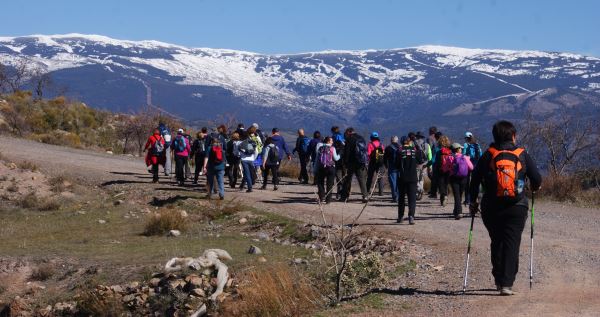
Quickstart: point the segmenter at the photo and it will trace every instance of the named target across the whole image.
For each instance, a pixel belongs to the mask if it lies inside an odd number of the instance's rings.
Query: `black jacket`
[[[397,143],[392,143],[385,148],[384,155],[384,165],[388,171],[396,171],[398,167],[398,160],[400,156],[399,149],[400,151],[400,145]]]
[[[492,155],[488,149],[483,155],[474,169],[472,173],[469,191],[471,197],[478,197],[480,184],[483,185],[484,191],[483,197],[481,203],[482,209],[491,210],[501,210],[516,205],[528,207],[528,200],[525,194],[515,203],[508,203],[496,196],[496,176],[491,165]],[[520,161],[523,166],[523,173],[530,182],[530,187],[534,192],[540,188],[542,181],[542,177],[535,163],[525,150],[520,157]],[[511,143],[503,143],[498,145],[492,144],[489,146],[499,150],[516,150],[518,147]]]
[[[343,158],[344,166],[351,168],[363,167],[366,165],[360,164],[357,158],[356,145],[358,142],[362,142],[366,145],[367,143],[363,137],[357,134],[352,134],[347,138],[342,157]]]
[[[415,147],[411,145],[403,145],[398,154],[398,163],[397,167],[398,171],[398,180],[405,183],[416,182],[418,181],[418,176],[417,171],[419,167],[418,161],[423,161],[424,159],[422,151],[417,151]]]

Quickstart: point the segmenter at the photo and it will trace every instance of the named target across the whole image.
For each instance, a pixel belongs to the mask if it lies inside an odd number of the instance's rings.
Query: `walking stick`
[[[468,273],[470,256],[471,244],[472,240],[473,224],[474,226],[475,213],[471,212],[471,219],[470,228],[468,236],[468,243],[466,259],[465,272],[464,276],[463,289],[463,293],[467,292],[466,291],[468,278]]]
[[[530,241],[530,268],[529,280],[530,290],[532,289],[533,281],[533,250],[534,246],[533,242],[534,238],[534,210],[535,194],[536,193],[532,192],[532,199],[531,216],[531,220]]]

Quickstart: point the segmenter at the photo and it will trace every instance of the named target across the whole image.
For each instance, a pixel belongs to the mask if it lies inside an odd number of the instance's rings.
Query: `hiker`
[[[159,165],[164,164],[165,154],[165,142],[163,138],[160,133],[159,129],[155,129],[152,134],[148,139],[145,145],[144,151],[148,151],[145,161],[147,166],[151,166],[152,176],[153,174],[152,182],[156,184],[159,180],[158,172],[159,174]]]
[[[279,179],[278,173],[280,161],[279,154],[279,150],[277,146],[273,142],[272,138],[268,137],[266,140],[266,144],[264,148],[264,154],[263,158],[262,167],[264,171],[263,176],[263,184],[261,189],[265,190],[267,187],[269,171],[272,173],[272,180],[274,187],[274,191],[278,190]]]
[[[469,190],[471,199],[470,208],[471,213],[475,214],[481,205],[481,217],[491,239],[491,253],[492,273],[497,288],[502,296],[515,294],[512,288],[518,269],[520,244],[529,206],[528,200],[524,192],[524,185],[527,177],[529,181],[529,186],[533,192],[538,191],[542,183],[542,178],[534,161],[524,149],[516,145],[517,131],[513,124],[507,121],[500,121],[494,124],[492,131],[494,142],[483,155],[473,171]],[[479,188],[483,184],[484,193],[480,205],[478,202]]]
[[[433,199],[437,199],[437,193],[439,189],[438,181],[438,177],[436,169],[434,167],[436,163],[436,159],[438,156],[441,149],[439,144],[439,140],[443,135],[441,131],[436,131],[434,137],[435,142],[430,145],[432,149],[432,159],[430,165],[431,167],[428,176],[431,181],[431,185],[429,197]]]
[[[417,149],[423,151],[426,161],[424,164],[420,165],[417,171],[418,178],[417,187],[417,201],[421,200],[424,193],[424,176],[427,169],[431,166],[432,158],[432,153],[431,146],[426,142],[426,138],[420,131],[415,134],[409,135],[414,144]]]
[[[439,149],[436,153],[433,169],[433,173],[440,197],[440,206],[445,207],[446,203],[446,199],[448,192],[448,183],[451,171],[453,170],[454,157],[450,148],[451,145],[448,137],[444,135],[441,135],[438,140],[438,145]]]
[[[190,179],[191,177],[191,156],[192,154],[190,149],[188,152],[188,158],[185,163],[185,179]],[[188,147],[191,149],[192,139],[191,135],[187,133],[187,132],[186,128],[183,128],[183,132],[182,134],[186,139]]]
[[[206,142],[207,144],[206,138],[209,130],[205,127],[203,127],[200,132],[197,133],[197,137],[192,145],[191,150],[191,154],[194,158],[195,166],[193,184],[197,184],[199,175],[202,175],[205,156],[206,150]]]
[[[252,192],[253,180],[253,175],[255,175],[254,167],[254,163],[256,159],[257,155],[256,149],[257,145],[249,136],[247,131],[242,131],[242,141],[238,147],[240,155],[240,159],[242,164],[243,174],[243,178],[240,186],[240,190],[243,190],[246,185],[247,189],[246,192]]]
[[[403,136],[401,139],[402,148],[400,149],[397,168],[398,172],[398,214],[397,223],[403,223],[404,219],[405,205],[405,197],[407,197],[409,211],[408,214],[408,220],[410,225],[415,225],[415,220],[417,185],[418,178],[417,171],[419,165],[426,161],[423,152],[417,150],[413,142],[407,136]]]
[[[291,160],[291,154],[288,149],[287,145],[284,138],[281,136],[278,128],[273,128],[272,131],[272,140],[275,145],[279,148],[280,154],[280,159],[281,161],[283,157],[287,157],[287,160]]]
[[[263,158],[263,144],[260,138],[256,133],[256,127],[252,126],[247,129],[248,137],[253,143],[255,146],[255,159],[253,163],[252,176],[252,184],[255,185],[258,178],[258,170],[262,171],[261,172],[261,176],[264,172],[264,169],[262,168]]]
[[[310,159],[310,155],[309,148],[310,139],[305,135],[304,129],[301,128],[297,130],[298,136],[295,147],[292,152],[292,154],[298,153],[300,164],[300,174],[297,180],[302,184],[308,184],[309,178],[307,169],[307,165]]]
[[[261,144],[265,144],[266,140],[266,138],[262,131],[263,130],[260,130],[258,123],[253,123],[252,125],[256,130],[255,132],[258,137],[260,138],[261,142]]]
[[[316,162],[315,166],[316,172],[316,181],[318,188],[318,194],[320,201],[329,204],[332,198],[333,186],[335,181],[336,173],[335,164],[340,158],[336,151],[335,147],[333,145],[333,139],[330,137],[326,137],[323,141],[316,146]]]
[[[237,126],[237,129],[234,131],[236,132],[241,136],[242,134],[245,130],[244,124],[243,123],[239,123]]]
[[[453,214],[456,220],[462,219],[462,209],[461,198],[466,187],[467,183],[467,178],[473,169],[473,165],[471,162],[470,157],[462,153],[463,147],[458,143],[453,143],[451,147],[454,158],[454,165],[449,178],[449,182],[453,193],[454,201],[454,205]]]
[[[203,170],[207,177],[208,185],[207,198],[211,199],[213,193],[215,188],[217,186],[220,200],[224,200],[224,187],[225,161],[225,152],[223,151],[223,147],[218,138],[214,138],[211,140],[211,144],[205,151],[203,166]],[[215,179],[218,185],[215,186]]]
[[[176,175],[176,179],[179,186],[184,186],[185,177],[184,172],[191,149],[188,139],[184,135],[184,130],[180,128],[177,133],[177,135],[172,144],[172,151],[174,154],[176,169],[175,167]]]
[[[373,179],[375,176],[378,187],[378,195],[383,197],[383,177],[378,173],[383,166],[384,158],[384,147],[379,138],[378,132],[372,132],[370,136],[370,141],[367,147],[368,162],[367,177],[366,186],[369,193],[372,189]]]
[[[322,142],[321,138],[321,134],[318,130],[313,133],[313,137],[310,141],[308,146],[308,150],[310,154],[310,160],[312,163],[313,185],[316,185],[316,170],[315,166],[317,157],[316,148],[318,144]]]
[[[463,149],[463,154],[469,156],[471,162],[473,166],[476,166],[481,157],[483,153],[481,148],[477,141],[471,132],[465,132],[465,143]],[[469,191],[465,189],[465,195],[463,204],[468,205],[470,202]],[[465,188],[469,188],[470,179],[471,175],[470,171],[466,179],[466,183]]]
[[[346,168],[346,176],[344,180],[344,189],[340,200],[345,201],[349,198],[351,191],[352,176],[355,175],[359,185],[362,197],[362,202],[365,203],[368,201],[368,195],[366,185],[366,166],[368,158],[367,151],[367,145],[365,139],[354,131],[353,127],[348,127],[345,132],[345,138],[346,142],[343,154],[344,165]]]
[[[334,126],[331,130],[333,135],[332,137],[333,141],[333,145],[337,153],[340,157],[340,159],[336,161],[335,168],[335,181],[337,184],[336,196],[336,200],[339,200],[343,193],[344,189],[344,180],[346,176],[346,171],[345,166],[343,160],[343,154],[345,147],[345,140],[339,131],[338,127]]]
[[[172,138],[171,133],[169,129],[165,124],[161,122],[158,128],[165,142],[165,149],[164,154],[165,158],[164,171],[164,175],[168,177],[171,173],[172,164],[170,147],[171,147]]]
[[[231,138],[228,142],[226,149],[226,158],[230,168],[226,170],[227,175],[229,180],[229,184],[230,188],[236,188],[237,180],[241,172],[241,165],[239,150],[239,144],[241,144],[240,137],[239,133],[235,132],[231,136]]]
[[[397,204],[398,200],[398,159],[400,148],[399,140],[398,136],[393,136],[391,139],[391,143],[385,148],[384,153],[384,165],[388,172],[388,178],[391,190],[392,197],[392,201]]]
[[[430,198],[437,198],[437,187],[434,181],[433,172],[433,168],[432,168],[436,154],[438,144],[437,143],[436,135],[438,131],[436,126],[431,126],[428,131],[429,135],[426,140],[426,144],[427,143],[431,149],[432,153],[432,158],[430,163],[427,169],[427,174],[430,181],[430,189],[428,194]]]

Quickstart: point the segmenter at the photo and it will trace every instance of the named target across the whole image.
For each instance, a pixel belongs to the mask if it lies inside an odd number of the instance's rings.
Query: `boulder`
[[[182,289],[185,287],[186,283],[184,280],[180,279],[174,279],[176,280],[169,281],[168,286],[169,284],[169,288],[173,290],[178,289]]]
[[[247,223],[248,221],[248,219],[246,218],[242,218],[240,219],[239,220],[239,224],[243,224],[242,225]]]
[[[263,253],[261,249],[258,247],[254,245],[251,245],[248,251],[249,254],[252,254],[259,255]]]
[[[190,295],[197,297],[202,297],[202,298],[206,297],[206,292],[201,288],[194,288],[196,289],[192,289],[192,292],[191,290]]]
[[[169,237],[179,237],[181,234],[182,233],[178,230],[170,230],[168,234]]]

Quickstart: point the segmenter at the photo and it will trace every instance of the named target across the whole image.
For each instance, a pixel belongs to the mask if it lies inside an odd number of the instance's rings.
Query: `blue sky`
[[[152,39],[194,47],[230,48],[265,53],[288,53],[336,49],[394,48],[432,44],[479,48],[528,49],[572,52],[600,56],[600,1],[588,0],[571,1],[493,0],[458,1],[454,0],[427,1],[375,0],[366,1],[342,0],[263,0],[180,0],[98,0],[94,1],[74,0],[30,0],[26,1],[4,1],[1,7],[3,12],[0,22],[0,36],[75,33],[100,34],[116,38],[133,40]]]

